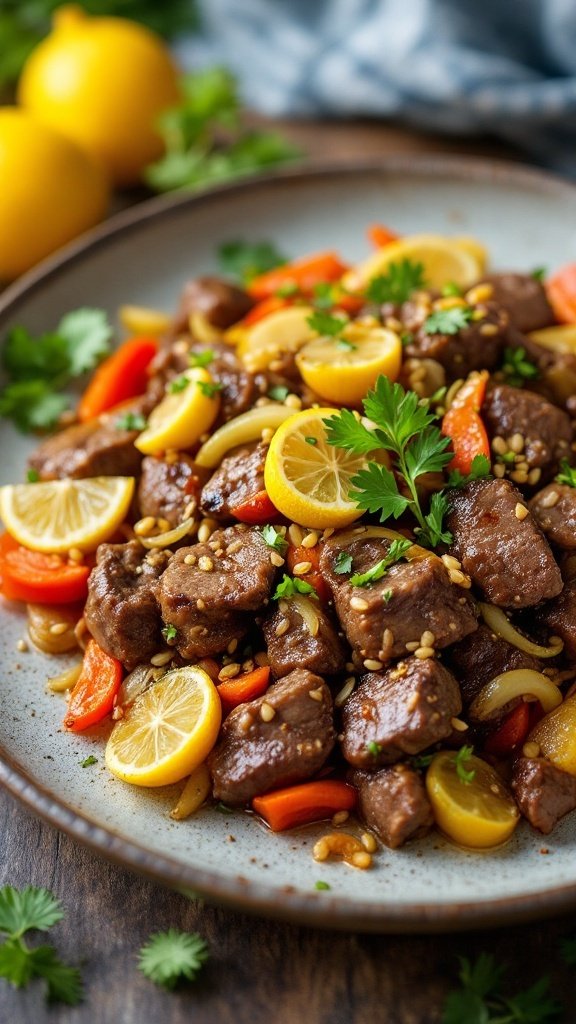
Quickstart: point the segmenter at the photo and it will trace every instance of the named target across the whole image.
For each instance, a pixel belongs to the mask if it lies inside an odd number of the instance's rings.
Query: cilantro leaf
[[[308,325],[320,335],[334,338],[338,337],[349,324],[349,320],[344,317],[335,316],[329,313],[322,311],[317,311],[306,318]]]
[[[26,479],[28,483],[34,483],[40,481],[40,476],[38,472],[35,468],[29,468],[26,472]]]
[[[507,384],[516,387],[523,387],[525,381],[539,379],[540,373],[538,366],[528,357],[524,348],[521,346],[516,348],[510,347],[506,347],[504,351],[504,359],[502,367],[502,373]]]
[[[222,382],[206,381],[196,381],[197,387],[199,388],[203,395],[209,398],[213,398],[218,392],[222,390],[223,386]]]
[[[474,780],[476,773],[476,769],[467,769],[466,765],[473,753],[473,747],[464,745],[457,752],[455,759],[455,765],[457,776],[462,783],[469,785]]]
[[[114,425],[117,430],[133,431],[135,430],[140,431],[144,430],[147,424],[146,418],[140,413],[128,412],[116,418]]]
[[[161,633],[165,641],[168,642],[175,640],[178,632],[177,627],[172,624],[167,624],[162,628]]]
[[[373,514],[380,513],[380,521],[384,522],[391,517],[398,519],[410,504],[410,500],[399,492],[394,474],[386,466],[373,462],[369,462],[366,468],[361,470],[351,479],[351,483],[355,489],[350,491],[349,495],[350,499],[356,501],[358,507]]]
[[[549,989],[550,983],[548,977],[542,977],[528,989],[512,997],[503,999],[504,1006],[512,1015],[511,1020],[520,1024],[545,1024],[550,1021],[556,1020],[561,1008],[559,1003],[550,996]]]
[[[334,572],[340,575],[350,572],[352,568],[352,556],[344,550],[338,551],[338,553],[334,561],[333,566]]]
[[[194,981],[209,957],[208,944],[196,933],[188,933],[170,929],[165,932],[154,933],[140,951],[138,965],[141,972],[154,983],[167,989],[173,989],[179,981],[185,979]]]
[[[218,250],[218,259],[222,271],[232,277],[238,279],[245,284],[249,283],[252,278],[286,263],[288,259],[280,253],[273,244],[265,241],[250,243],[239,240],[223,243]]]
[[[32,929],[46,931],[63,918],[64,914],[60,902],[46,889],[29,886],[19,890],[11,886],[7,885],[0,889],[0,931],[17,939]]]
[[[64,315],[57,328],[57,335],[65,341],[67,347],[68,363],[69,376],[76,377],[93,370],[98,364],[110,351],[110,341],[113,331],[105,313],[102,309],[82,308]]]
[[[403,558],[407,550],[412,546],[412,542],[408,539],[402,540],[394,539],[391,544],[387,555],[364,573],[356,574],[350,577],[349,582],[352,586],[365,586],[380,579],[386,575],[388,569]]]
[[[47,999],[48,1003],[60,1002],[73,1006],[78,1004],[81,1000],[83,995],[83,988],[79,969],[65,964],[60,959],[52,946],[44,945],[31,951],[30,956],[33,976],[44,979],[47,984]]]
[[[413,261],[409,259],[404,259],[399,262],[394,262],[389,265],[387,273],[373,278],[369,283],[366,289],[366,296],[369,301],[377,304],[392,303],[396,305],[400,305],[409,299],[412,293],[425,287],[424,267],[422,263]]]
[[[297,594],[308,595],[316,598],[317,594],[314,588],[304,580],[298,577],[290,577],[284,573],[281,583],[277,586],[272,598],[273,600],[288,599],[292,598]]]
[[[482,479],[490,476],[491,470],[490,460],[483,453],[475,456],[472,461],[470,473],[466,475],[462,474],[459,470],[454,470],[449,473],[448,482],[448,487],[458,488],[473,480]]]
[[[261,533],[266,545],[282,555],[285,553],[289,545],[283,536],[276,530],[274,526],[267,524],[262,527]]]
[[[416,529],[417,534],[424,544],[432,548],[436,547],[439,543],[450,544],[453,538],[452,533],[443,527],[443,520],[448,508],[448,498],[444,492],[437,492],[432,495],[429,512],[424,516],[425,526],[423,530]]]
[[[569,465],[567,459],[563,458],[560,462],[560,472],[556,475],[555,480],[560,483],[565,484],[571,487],[576,487],[576,468]]]
[[[0,394],[0,416],[12,420],[17,427],[23,432],[51,429],[57,423],[61,415],[70,405],[70,400],[64,395],[55,393],[50,384],[42,380],[22,380],[8,385]]]
[[[428,334],[434,334],[438,333],[450,335],[456,334],[460,330],[468,326],[472,318],[473,311],[470,307],[462,306],[455,306],[448,309],[437,310],[430,314],[424,322],[424,331]]]
[[[190,353],[188,358],[189,366],[196,368],[205,368],[215,359],[215,352],[211,349],[205,349],[199,352]]]
[[[0,976],[17,988],[23,988],[31,981],[34,975],[32,962],[29,949],[18,939],[8,938],[0,947]]]

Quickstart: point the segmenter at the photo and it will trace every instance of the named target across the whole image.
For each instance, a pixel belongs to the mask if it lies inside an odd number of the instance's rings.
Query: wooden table
[[[76,1009],[60,1006],[47,1011],[37,985],[18,993],[0,981],[0,1024],[176,1024],[192,1020],[197,1024],[438,1024],[446,992],[455,984],[458,955],[475,956],[484,949],[508,965],[511,989],[525,987],[546,971],[551,975],[554,991],[567,1007],[561,1021],[572,1024],[576,1017],[576,995],[569,971],[558,957],[558,940],[570,930],[571,921],[561,920],[504,930],[435,937],[385,937],[320,931],[258,919],[193,902],[101,859],[23,810],[8,794],[0,793],[0,884],[47,886],[61,898],[68,916],[50,933],[63,958],[72,963],[82,962],[86,1001]],[[491,141],[441,140],[371,123],[352,124],[290,124],[287,131],[314,156],[337,160],[378,156],[388,152],[435,150],[494,156],[511,155]],[[136,969],[136,953],[152,931],[170,928],[199,931],[210,944],[211,958],[198,983],[175,993],[165,993],[148,982]]]

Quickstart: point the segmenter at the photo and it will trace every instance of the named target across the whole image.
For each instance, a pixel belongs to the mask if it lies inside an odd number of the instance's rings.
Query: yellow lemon
[[[187,666],[167,672],[125,709],[123,717],[114,726],[106,747],[105,759],[108,769],[121,780],[138,786],[155,787],[172,784],[191,774],[205,759],[216,742],[221,722],[221,705],[217,689],[207,673],[197,666]]]
[[[528,335],[530,339],[543,347],[559,353],[576,353],[576,324],[562,324],[533,331]]]
[[[314,336],[314,330],[308,323],[308,318],[315,312],[311,307],[294,305],[277,310],[260,320],[250,328],[243,328],[244,334],[237,342],[237,352],[249,371],[258,372],[267,369],[273,361],[288,353],[297,352],[303,344]]]
[[[53,32],[37,46],[27,61],[19,82],[18,101],[36,117],[66,135],[103,163],[116,184],[126,186],[138,182],[144,167],[162,154],[163,144],[157,130],[157,120],[161,112],[178,103],[180,97],[177,69],[166,46],[158,36],[145,27],[126,19],[111,17],[91,17],[75,5],[66,5],[55,12]]]
[[[134,490],[135,480],[131,477],[94,477],[96,478],[58,480],[29,484],[7,485],[0,489],[0,516],[8,533],[21,544],[31,549],[48,553],[64,553],[75,547],[83,551],[90,551],[111,536],[127,515]]]
[[[529,736],[529,740],[536,742],[539,746],[543,755],[559,768],[571,774],[576,775],[576,696],[573,695],[565,700],[556,708],[542,718]]]
[[[220,402],[218,387],[213,381],[208,371],[203,368],[192,368],[173,380],[169,385],[167,394],[151,413],[146,429],[139,435],[135,442],[136,447],[145,454],[156,454],[169,449],[185,449],[191,446],[210,428],[218,413]]]
[[[494,769],[481,759],[471,755],[465,762],[465,770],[474,772],[474,778],[468,783],[462,780],[457,771],[455,751],[443,751],[434,756],[426,776],[426,787],[433,809],[436,822],[446,835],[461,845],[474,848],[487,848],[499,845],[509,838],[519,821],[519,812],[513,798]]]
[[[346,327],[339,338],[320,337],[306,344],[296,356],[296,363],[303,379],[315,393],[327,400],[342,405],[359,406],[367,391],[373,387],[378,376],[382,374],[395,381],[400,373],[402,357],[402,345],[398,334],[380,327],[368,326],[355,322]]]
[[[484,269],[484,262],[480,259],[478,247],[475,251],[469,239],[461,240],[433,235],[413,235],[393,242],[378,250],[362,263],[352,268],[344,275],[342,283],[345,288],[353,292],[362,291],[373,278],[387,273],[391,264],[406,260],[423,264],[425,285],[436,290],[450,282],[466,289],[478,280]]]
[[[119,319],[124,329],[133,335],[145,335],[157,337],[167,332],[172,323],[172,316],[162,311],[150,308],[131,305],[123,305],[119,310]]]
[[[325,420],[340,410],[329,408],[303,410],[288,419],[276,430],[269,447],[265,464],[265,486],[270,499],[279,511],[289,519],[304,526],[321,529],[347,526],[364,514],[349,497],[352,477],[366,465],[366,458],[328,444],[325,427]]]
[[[0,281],[12,280],[51,253],[100,221],[106,212],[109,196],[109,189],[104,172],[89,156],[74,143],[53,129],[40,123],[27,113],[14,107],[0,107]]]

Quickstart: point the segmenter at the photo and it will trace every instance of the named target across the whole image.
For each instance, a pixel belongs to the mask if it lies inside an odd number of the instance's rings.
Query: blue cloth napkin
[[[414,126],[450,133],[493,133],[521,147],[543,164],[576,176],[576,0],[198,0],[203,22],[202,34],[179,42],[179,54],[188,68],[214,63],[226,64],[239,78],[245,101],[253,108],[274,116],[379,116],[396,118]]]

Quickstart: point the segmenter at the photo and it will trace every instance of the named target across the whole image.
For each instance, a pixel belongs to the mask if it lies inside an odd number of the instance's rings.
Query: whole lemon
[[[179,101],[178,71],[161,39],[145,27],[125,19],[113,17],[91,17],[76,5],[66,5],[55,12],[52,33],[38,45],[27,61],[20,79],[18,94],[19,102],[39,119],[67,135],[104,163],[114,183],[124,186],[137,183],[144,167],[163,154],[163,144],[156,127],[159,114]]]
[[[0,107],[0,280],[9,281],[82,232],[96,224],[105,214],[109,197],[109,187],[103,168],[72,141],[51,128],[36,121],[30,114],[15,107]]]

